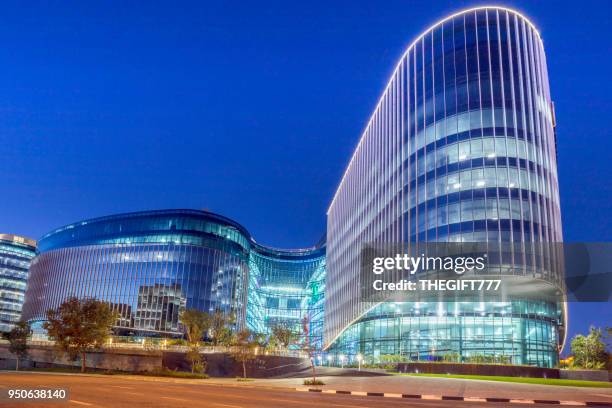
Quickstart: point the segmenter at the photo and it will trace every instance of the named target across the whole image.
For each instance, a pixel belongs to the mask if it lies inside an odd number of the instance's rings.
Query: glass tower
[[[35,255],[36,245],[36,241],[19,236],[8,234],[0,234],[0,332],[9,332],[12,328],[14,323],[20,320],[25,294],[29,268],[31,260]]]
[[[387,355],[410,360],[498,361],[552,367],[558,362],[558,352],[564,340],[565,313],[563,303],[515,298],[503,303],[462,302],[383,303],[373,307],[360,301],[358,285],[361,243],[484,242],[492,244],[511,243],[524,251],[541,243],[562,242],[555,139],[555,121],[542,38],[531,22],[515,11],[497,7],[481,7],[454,14],[430,27],[408,47],[395,69],[363,133],[328,210],[325,344],[327,351],[352,357],[358,353],[378,361]],[[525,259],[504,260],[513,274],[526,276]],[[545,275],[558,283],[560,270]]]

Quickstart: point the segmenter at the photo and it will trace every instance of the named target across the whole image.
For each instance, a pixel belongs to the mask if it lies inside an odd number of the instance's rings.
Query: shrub
[[[321,380],[305,379],[303,383],[305,385],[310,386],[314,386],[325,385],[325,383]]]

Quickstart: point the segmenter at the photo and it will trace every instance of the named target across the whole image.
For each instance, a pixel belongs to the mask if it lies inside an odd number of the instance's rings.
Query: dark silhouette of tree
[[[80,355],[81,361],[81,373],[86,371],[86,353],[91,350],[101,348],[110,335],[112,326],[119,317],[118,313],[112,311],[107,303],[94,299],[80,299],[76,297],[70,297],[55,310],[47,310],[47,321],[42,325],[47,331],[49,338],[55,342],[56,348],[67,354],[71,359],[76,360]]]
[[[15,325],[5,336],[9,343],[9,353],[16,355],[16,369],[18,372],[20,360],[25,359],[28,355],[28,350],[27,339],[32,333],[29,323],[24,321],[18,321]]]

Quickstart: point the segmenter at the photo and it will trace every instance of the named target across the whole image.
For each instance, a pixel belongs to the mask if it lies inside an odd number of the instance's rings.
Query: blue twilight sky
[[[0,17],[0,184],[0,232],[21,234],[37,238],[51,229],[77,220],[118,212],[164,208],[206,208],[229,216],[246,226],[259,242],[281,247],[309,246],[324,233],[326,209],[362,130],[398,58],[414,37],[440,18],[468,6],[485,4],[465,1],[361,1],[327,2],[135,2],[5,2]],[[611,97],[611,3],[606,1],[559,1],[503,2],[529,16],[539,29],[545,42],[558,126],[559,167],[565,238],[569,241],[611,241],[612,173],[610,126]],[[570,331],[585,330],[589,322],[612,326],[611,304],[572,305]]]

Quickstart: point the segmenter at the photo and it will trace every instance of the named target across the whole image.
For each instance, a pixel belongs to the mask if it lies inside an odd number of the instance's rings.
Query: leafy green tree
[[[260,345],[258,337],[249,330],[247,329],[243,329],[235,334],[231,350],[231,354],[234,359],[242,364],[243,372],[243,378],[246,378],[247,374],[246,367],[246,363],[255,359],[257,354],[256,350]]]
[[[210,321],[210,337],[214,346],[223,345],[232,345],[233,335],[231,326],[235,323],[235,316],[232,314],[227,314],[218,309],[212,314]]]
[[[207,313],[196,309],[190,308],[182,311],[179,316],[179,319],[184,328],[189,343],[198,343],[209,329],[211,325],[211,316]]]
[[[24,321],[19,321],[14,326],[5,336],[9,343],[9,353],[16,355],[16,369],[18,372],[20,360],[25,359],[28,355],[28,350],[27,339],[32,333],[29,323]]]
[[[185,330],[189,344],[189,350],[186,355],[186,358],[190,361],[192,374],[196,371],[201,372],[205,369],[205,365],[202,356],[199,351],[199,342],[208,330],[211,323],[211,316],[207,313],[193,308],[182,311],[179,316],[179,319]]]
[[[110,335],[112,326],[119,317],[118,313],[112,311],[108,304],[96,299],[80,299],[76,297],[71,297],[64,302],[55,310],[47,310],[47,320],[43,325],[47,332],[50,339],[54,341],[57,349],[67,354],[71,359],[76,360],[80,355],[81,363],[81,373],[86,371],[86,352],[102,347]]]
[[[298,339],[298,335],[287,325],[280,324],[276,324],[271,327],[271,340],[274,344],[278,344],[282,349],[288,349],[289,346],[295,343]]]
[[[601,369],[605,366],[607,358],[605,351],[606,346],[603,340],[603,335],[602,330],[594,327],[591,327],[588,335],[576,335],[571,342],[571,350],[574,357],[573,366],[578,368],[593,369]]]
[[[190,362],[191,368],[191,373],[204,373],[207,366],[207,362],[203,358],[198,348],[196,347],[190,347],[186,355],[187,360]]]

